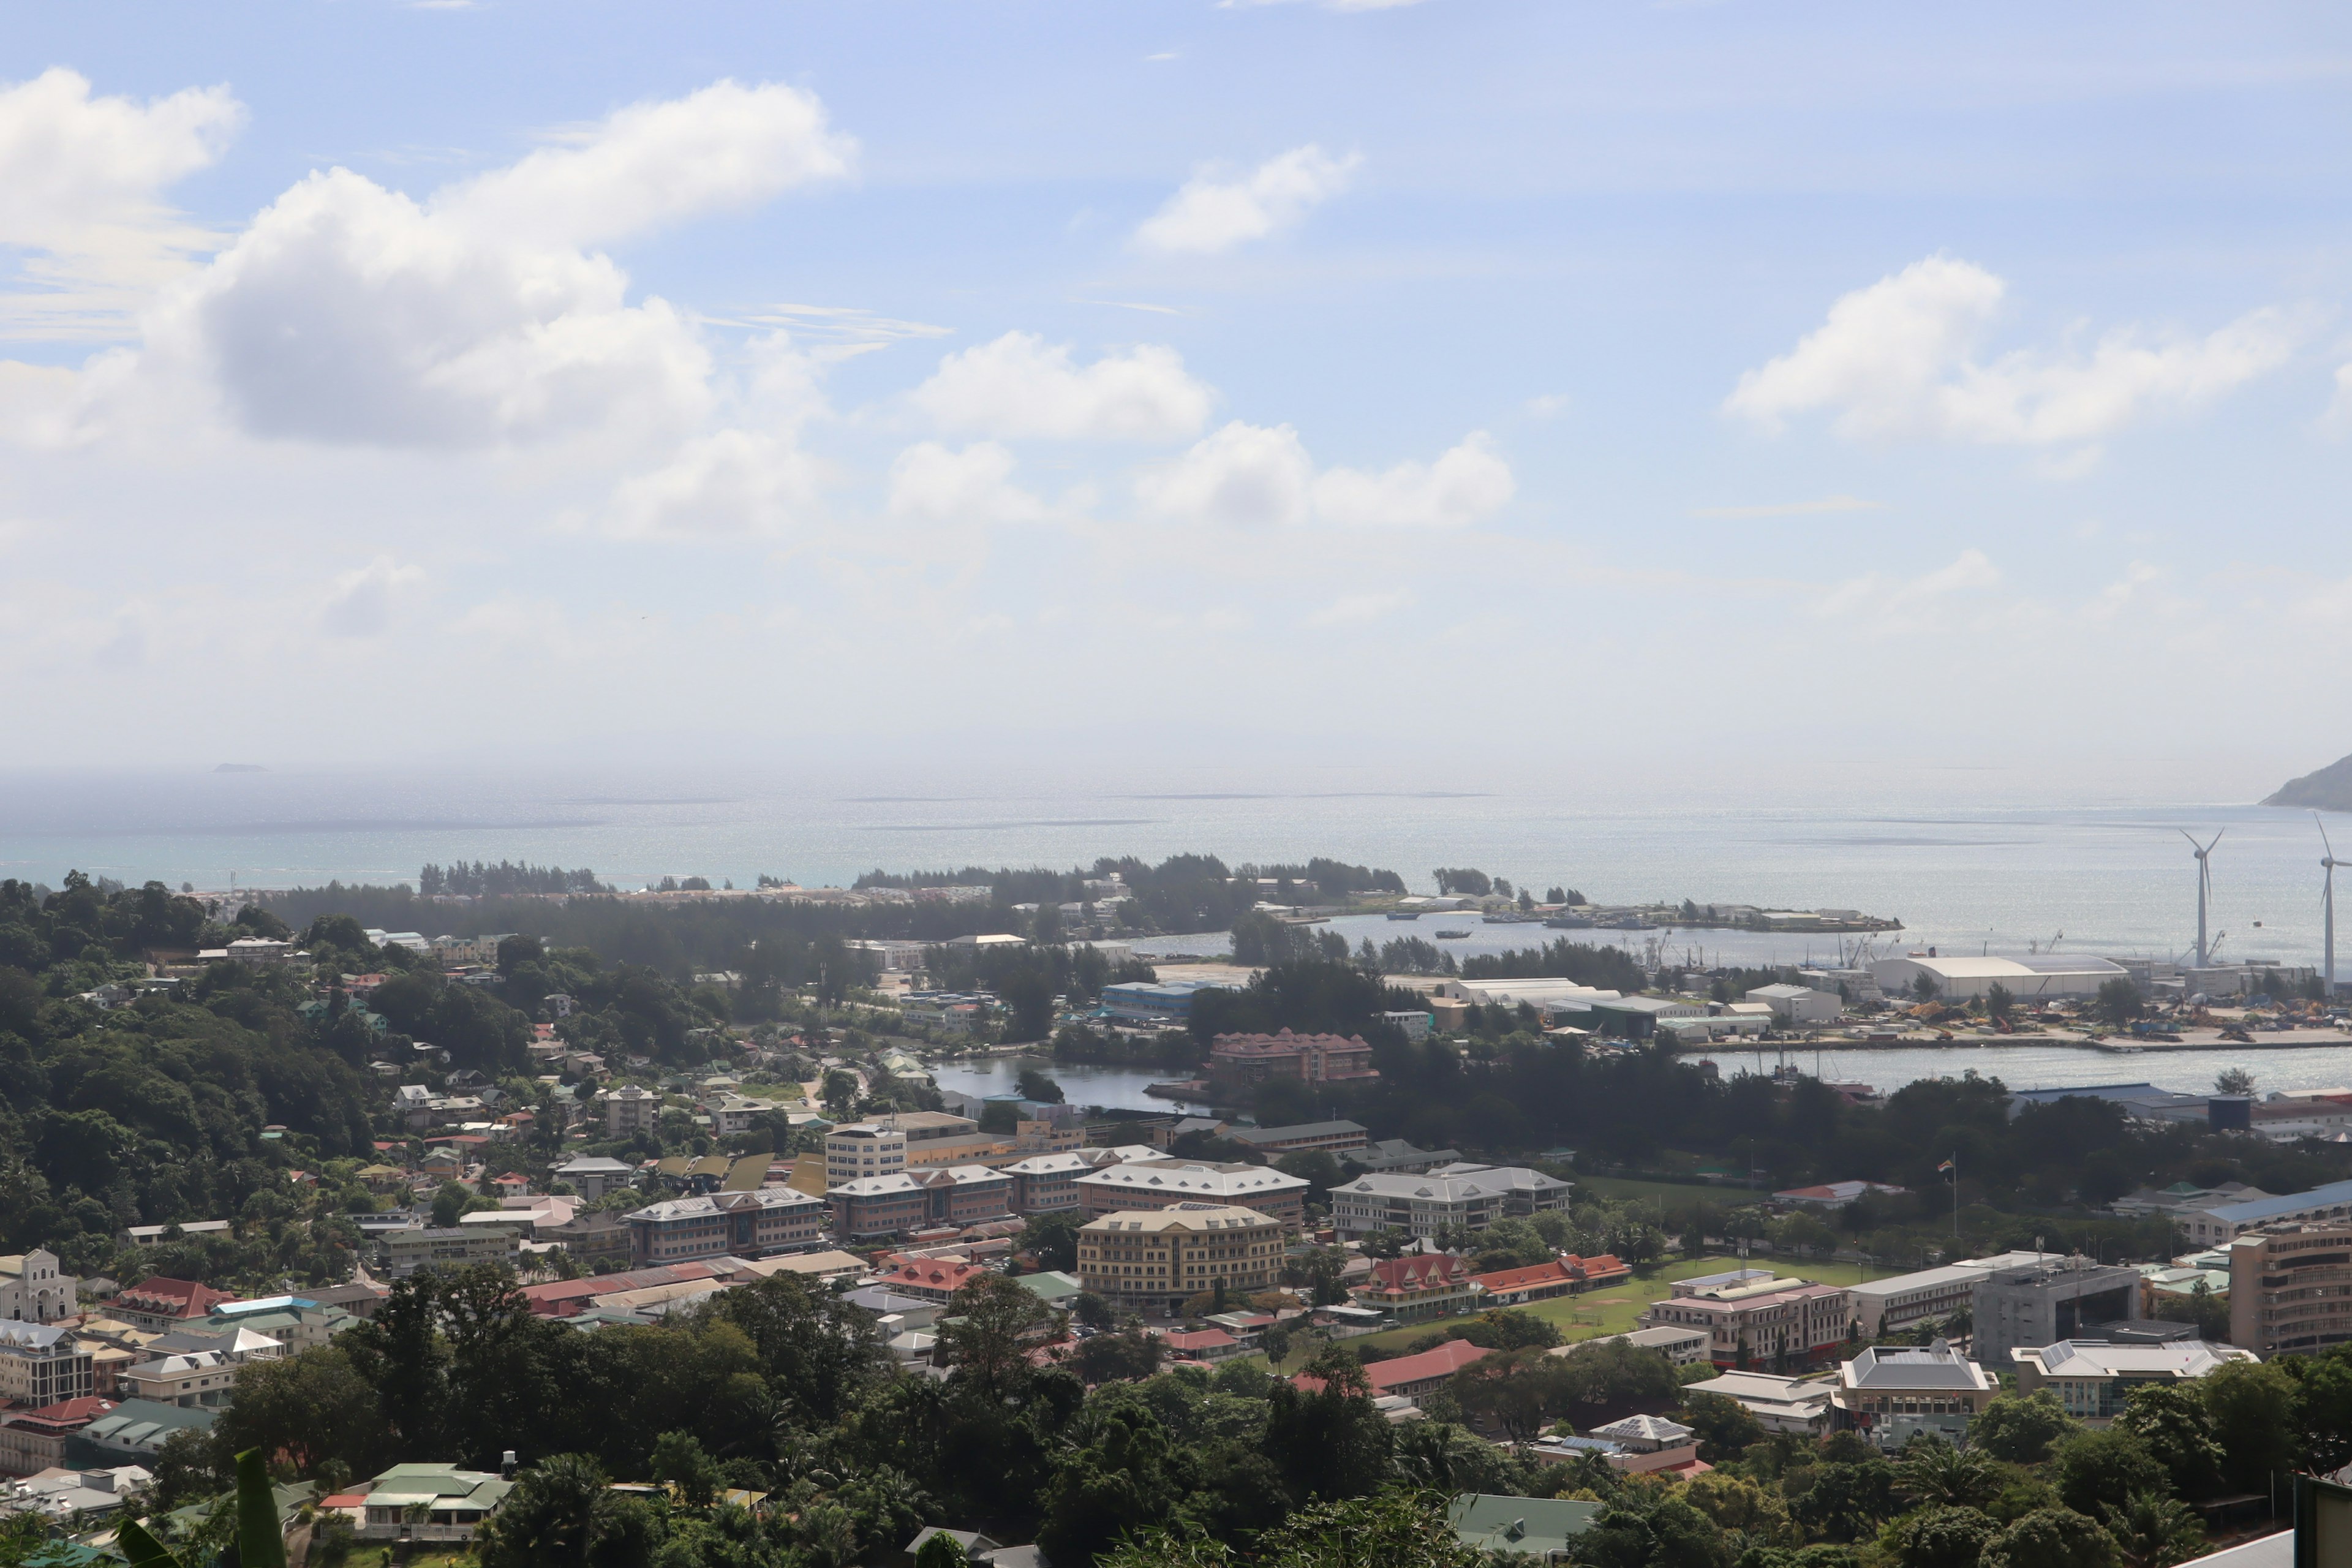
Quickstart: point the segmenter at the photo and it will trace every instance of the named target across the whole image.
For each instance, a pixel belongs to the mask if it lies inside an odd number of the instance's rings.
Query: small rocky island
[[[2329,811],[2352,811],[2352,756],[2347,756],[2323,768],[2288,782],[2260,804],[2266,805]]]

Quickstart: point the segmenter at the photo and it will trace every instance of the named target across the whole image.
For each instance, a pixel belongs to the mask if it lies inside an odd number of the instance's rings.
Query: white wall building
[[[2079,955],[2039,955],[2021,958],[1986,955],[1942,956],[1916,954],[1880,961],[1870,966],[1878,984],[1889,996],[1912,995],[1922,974],[1934,981],[1938,1000],[1960,1002],[1986,995],[1993,984],[2001,984],[2018,1002],[2094,996],[2105,982],[2129,977],[2122,966],[2106,960]]]

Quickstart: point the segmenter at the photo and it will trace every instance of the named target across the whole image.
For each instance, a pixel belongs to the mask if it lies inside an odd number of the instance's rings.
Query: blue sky
[[[348,2],[215,13],[61,6],[16,17],[0,48],[0,648],[17,733],[45,760],[97,764],[220,753],[285,764],[610,754],[804,755],[813,745],[926,758],[938,744],[1032,757],[1261,755],[1269,743],[1423,770],[1465,735],[1522,763],[1678,771],[1696,741],[1788,777],[1869,757],[2004,759],[2052,780],[2168,777],[2249,794],[2351,749],[2352,547],[2340,522],[2352,414],[2345,185],[2352,20],[2321,5],[1596,5],[1551,3],[405,6]]]

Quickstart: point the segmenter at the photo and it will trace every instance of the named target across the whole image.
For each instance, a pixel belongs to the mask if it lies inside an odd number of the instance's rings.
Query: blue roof
[[[2220,1206],[2207,1212],[2214,1220],[2231,1224],[2250,1224],[2285,1216],[2314,1208],[2352,1205],[2352,1180],[2321,1186],[2305,1192]]]

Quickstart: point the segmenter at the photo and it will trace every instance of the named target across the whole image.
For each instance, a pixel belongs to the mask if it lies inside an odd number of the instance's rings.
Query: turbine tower
[[[2202,969],[2209,966],[2208,925],[2208,909],[2210,883],[2209,855],[2225,832],[2225,828],[2216,832],[2211,840],[2200,847],[2186,829],[2180,830],[2191,844],[2198,868],[2198,931],[2196,947],[2197,967]]]
[[[2314,811],[2315,822],[2322,835],[2325,853],[2322,862],[2325,877],[2323,900],[2324,914],[2324,977],[2326,1001],[2332,1005],[2336,994],[2335,963],[2335,925],[2333,898],[2333,871],[2339,863],[2333,858],[2332,847],[2318,813]]]

